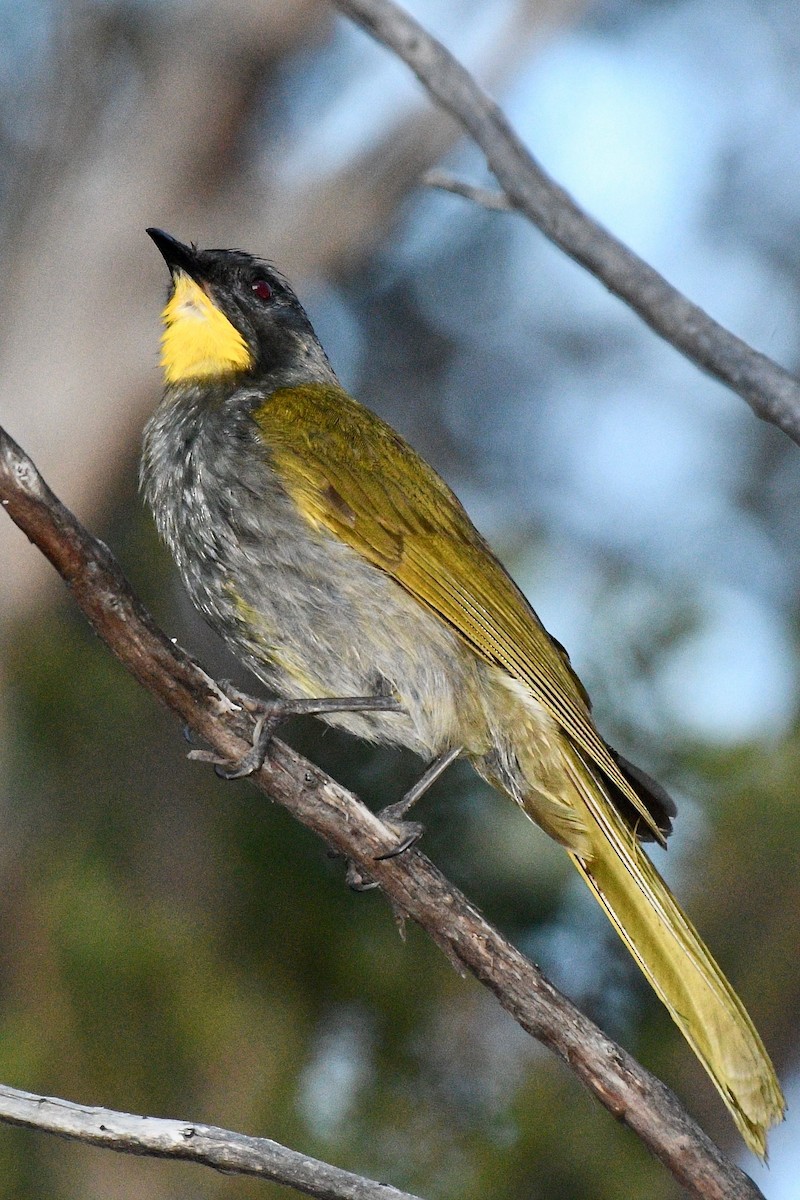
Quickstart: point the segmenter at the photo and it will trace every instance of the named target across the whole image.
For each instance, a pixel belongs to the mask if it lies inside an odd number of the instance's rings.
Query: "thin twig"
[[[509,201],[559,247],[598,278],[610,290],[631,307],[655,331],[704,371],[737,392],[760,418],[781,428],[795,443],[800,444],[800,380],[731,333],[673,287],[659,273],[585,213],[565,191],[549,177],[520,140],[503,113],[448,50],[391,0],[332,0],[342,12],[407,63],[433,98],[456,118],[479,145]]]
[[[231,1173],[255,1176],[292,1187],[320,1200],[419,1200],[415,1196],[384,1184],[364,1178],[288,1148],[269,1139],[249,1136],[211,1125],[131,1114],[99,1107],[87,1107],[64,1100],[35,1095],[0,1084],[0,1120],[10,1124],[37,1129],[122,1153],[187,1160]]]
[[[497,190],[493,190],[468,183],[444,171],[431,169],[422,176],[421,181],[426,186],[446,191],[463,197],[490,211],[512,212],[517,211],[515,206],[504,192]]]
[[[707,1200],[754,1200],[762,1195],[753,1182],[725,1156],[682,1107],[672,1092],[611,1040],[559,992],[536,967],[498,933],[416,847],[392,859],[383,857],[396,844],[392,832],[352,794],[277,739],[264,766],[252,778],[254,783],[382,887],[394,907],[416,921],[448,955],[486,985],[521,1026],[556,1053],[611,1113],[630,1127],[693,1196]],[[0,427],[0,504],[63,576],[90,623],[125,667],[166,706],[225,759],[236,760],[249,748],[254,724],[247,705],[237,705],[181,650],[160,631],[133,592],[108,548],[89,534],[53,494],[21,448]]]

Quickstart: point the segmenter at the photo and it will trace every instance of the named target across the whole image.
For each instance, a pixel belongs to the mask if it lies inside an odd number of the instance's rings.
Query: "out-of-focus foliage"
[[[428,112],[402,69],[320,6],[295,2],[267,21],[257,5],[2,4],[9,39],[4,51],[5,324],[12,329],[0,416],[112,548],[165,627],[219,674],[248,684],[188,607],[134,492],[138,431],[159,390],[153,365],[164,279],[139,226],[161,223],[182,237],[258,250],[292,272],[343,380],[404,432],[454,484],[590,685],[602,729],[674,790],[682,806],[672,850],[658,859],[745,999],[786,1080],[792,1081],[798,1047],[800,909],[797,678],[797,450],[682,361],[520,221],[412,188],[428,159],[482,181],[480,159]],[[185,759],[180,730],[121,671],[19,540],[9,544],[9,606],[2,622],[0,1078],[12,1085],[115,1108],[202,1120],[266,1135],[433,1198],[674,1200],[679,1191],[661,1168],[470,980],[462,979],[413,926],[403,941],[381,896],[348,893],[341,862],[246,784],[227,785]],[[790,367],[797,363],[800,10],[782,0],[599,2],[581,16],[575,3],[550,6],[564,30],[540,39],[534,5],[429,2],[413,10],[487,75],[530,144],[591,209],[724,321]],[[735,1136],[699,1068],[555,847],[464,769],[453,770],[424,803],[427,853],[588,1011],[670,1083],[713,1134],[736,1151]],[[9,1197],[264,1197],[270,1186],[153,1161],[127,1159],[0,1126],[0,1178]],[[293,743],[376,805],[396,797],[420,768],[410,757],[375,751],[306,722],[291,729]],[[793,1109],[763,1185],[770,1200],[793,1196],[799,1126]],[[160,130],[175,127],[180,154],[159,142]]]

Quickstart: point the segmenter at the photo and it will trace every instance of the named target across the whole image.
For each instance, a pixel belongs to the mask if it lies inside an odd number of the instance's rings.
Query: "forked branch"
[[[332,0],[336,7],[410,66],[433,99],[455,117],[482,150],[503,191],[500,195],[453,180],[436,183],[491,208],[511,207],[526,216],[539,230],[634,310],[656,332],[701,369],[738,393],[760,418],[781,428],[795,443],[800,444],[800,380],[729,331],[671,285],[663,276],[583,211],[564,189],[549,177],[520,139],[503,113],[450,52],[392,0]]]

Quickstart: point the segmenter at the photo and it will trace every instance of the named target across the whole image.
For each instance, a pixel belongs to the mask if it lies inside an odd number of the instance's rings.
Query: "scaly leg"
[[[406,851],[418,841],[424,831],[422,823],[405,821],[405,817],[408,811],[444,772],[462,753],[462,747],[454,747],[437,757],[429,766],[420,778],[403,796],[399,801],[383,808],[376,815],[387,824],[392,831],[397,833],[401,840],[398,846],[376,857],[376,861],[382,861],[398,856]],[[378,885],[362,873],[354,863],[349,862],[346,876],[347,886],[357,891],[371,890]]]
[[[416,783],[404,795],[399,801],[383,808],[377,814],[381,820],[399,833],[402,839],[401,845],[379,856],[376,860],[381,861],[400,855],[418,840],[424,831],[424,826],[418,822],[409,822],[404,819],[410,809],[461,754],[463,747],[458,746],[446,751],[434,760]]]

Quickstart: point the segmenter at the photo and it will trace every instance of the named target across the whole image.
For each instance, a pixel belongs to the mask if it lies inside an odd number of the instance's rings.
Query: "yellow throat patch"
[[[187,273],[181,272],[176,276],[173,291],[162,313],[165,329],[162,337],[160,362],[168,385],[221,376],[250,369],[253,365],[252,355],[242,336],[200,286]]]

